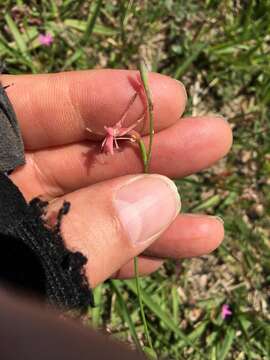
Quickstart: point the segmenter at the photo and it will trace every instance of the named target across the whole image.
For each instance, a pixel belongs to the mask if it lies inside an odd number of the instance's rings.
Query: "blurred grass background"
[[[270,359],[270,190],[270,139],[269,135],[270,101],[270,0],[248,0],[189,0],[120,1],[48,0],[41,1],[2,0],[0,4],[0,55],[5,71],[14,74],[48,72],[107,67],[137,69],[139,47],[143,49],[144,55],[151,70],[175,77],[185,84],[190,98],[186,114],[199,115],[210,113],[218,113],[228,118],[234,133],[234,147],[228,156],[211,169],[175,182],[181,190],[184,211],[201,212],[220,215],[225,221],[226,237],[222,246],[211,255],[176,262],[170,261],[158,272],[151,277],[141,280],[146,315],[154,348],[159,358],[178,359],[209,359],[213,360],[234,359]],[[90,311],[86,321],[135,346],[140,346],[145,343],[134,281],[110,281],[95,289],[97,307]],[[53,43],[47,47],[39,43],[38,36],[42,33],[50,33],[53,37]],[[221,317],[221,306],[228,303],[234,313],[224,321]]]

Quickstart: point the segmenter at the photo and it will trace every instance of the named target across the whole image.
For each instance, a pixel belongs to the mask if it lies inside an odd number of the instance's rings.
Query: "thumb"
[[[102,182],[76,191],[52,201],[48,207],[48,218],[50,222],[65,200],[71,203],[69,214],[64,217],[61,226],[61,231],[65,244],[70,250],[82,252],[88,259],[85,269],[90,285],[94,287],[109,277],[135,256],[142,252],[160,236],[174,220],[180,209],[180,198],[176,187],[172,181],[163,175],[149,175],[125,176]]]

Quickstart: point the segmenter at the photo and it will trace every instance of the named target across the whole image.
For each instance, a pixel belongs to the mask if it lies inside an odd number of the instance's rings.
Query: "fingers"
[[[163,265],[164,261],[164,260],[160,259],[143,256],[138,256],[138,272],[140,276],[145,276],[150,274],[156,271]],[[135,277],[134,264],[134,259],[133,259],[119,269],[116,273],[111,276],[113,278],[123,279],[127,279]]]
[[[210,216],[197,214],[180,214],[165,232],[161,236],[158,240],[149,247],[144,253],[145,255],[158,257],[159,258],[172,258],[177,259],[181,258],[201,256],[209,253],[216,249],[220,244],[224,237],[224,229],[222,220],[214,216]]]
[[[176,259],[206,255],[216,249],[220,244],[224,237],[224,229],[222,220],[214,216],[210,216],[197,214],[180,214],[163,234],[148,248],[144,251],[143,256],[138,256],[138,267],[140,276],[148,275],[157,270],[163,264],[164,258]],[[134,262],[132,259],[120,269],[113,277],[124,279],[134,277]]]
[[[172,184],[168,179],[158,175],[141,175],[137,176],[127,176],[104,182],[95,185],[72,193],[64,198],[71,203],[71,209],[64,219],[61,227],[64,240],[68,248],[74,251],[80,251],[89,259],[86,268],[86,273],[92,286],[96,285],[111,276],[121,278],[128,278],[134,276],[133,263],[133,257],[142,253],[145,255],[139,257],[139,275],[146,275],[158,269],[162,264],[162,258],[180,258],[204,255],[214,250],[221,242],[224,235],[223,223],[215,217],[200,215],[186,214],[175,216],[179,209],[179,199]],[[57,199],[49,204],[48,212],[50,220],[62,204],[63,199]]]
[[[94,132],[102,132],[104,125],[113,125],[120,119],[136,90],[134,84],[137,80],[138,71],[116,70],[92,70],[90,71],[79,71],[45,75],[1,75],[2,85],[15,84],[7,89],[8,95],[13,105],[20,124],[26,149],[39,149],[51,146],[73,143],[89,138],[89,134],[85,130],[86,126]],[[155,130],[158,131],[171,125],[179,119],[184,110],[186,102],[186,93],[184,87],[178,81],[163,75],[153,73],[149,75],[149,82],[152,94],[154,106]],[[145,108],[139,95],[131,107],[127,117],[127,124],[134,123],[142,114]],[[149,127],[146,122],[144,133],[147,133]]]
[[[64,217],[61,229],[66,246],[73,251],[81,251],[88,259],[85,270],[92,287],[103,281],[116,272],[130,260],[142,252],[159,237],[162,232],[172,223],[180,209],[180,200],[175,185],[169,179],[159,175],[140,175],[138,176],[127,176],[104,182],[68,194],[65,198],[57,199],[50,203],[48,209],[48,219],[52,223],[57,211],[61,206],[64,199],[71,202],[70,212]]]
[[[41,194],[52,197],[61,195],[91,184],[118,176],[142,172],[143,168],[138,148],[134,146],[122,145],[122,150],[112,155],[99,154],[100,149],[95,145],[89,146],[89,143],[83,143],[64,146],[53,149],[42,150],[34,153],[28,153],[26,165],[15,171],[11,176],[24,193],[28,199]],[[209,166],[225,155],[229,151],[232,141],[232,135],[231,130],[227,122],[221,118],[215,117],[199,117],[195,118],[184,118],[171,127],[156,134],[154,140],[150,172],[163,174],[169,177],[179,178],[200,170]]]

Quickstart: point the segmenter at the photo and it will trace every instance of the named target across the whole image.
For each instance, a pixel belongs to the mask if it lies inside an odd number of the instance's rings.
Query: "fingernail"
[[[168,226],[176,217],[181,207],[180,197],[174,182],[163,175],[142,175],[129,182],[117,190],[114,201],[117,212],[121,223],[133,244],[148,242],[155,240],[161,232],[165,230]]]

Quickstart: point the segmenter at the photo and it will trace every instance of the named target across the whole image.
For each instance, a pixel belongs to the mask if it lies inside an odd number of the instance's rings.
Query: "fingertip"
[[[215,152],[219,159],[226,155],[229,151],[232,145],[232,131],[230,126],[228,122],[224,117],[215,115],[207,115],[199,118],[204,124],[205,130],[208,134],[209,144],[208,149],[215,149]],[[213,147],[212,145],[211,138],[213,142]]]
[[[165,128],[170,126],[180,119],[185,109],[187,101],[187,93],[183,84],[179,81],[165,75],[160,74],[156,73],[151,73],[149,78],[150,86],[151,87],[154,105],[154,119],[159,118],[160,120],[158,124],[159,129]]]
[[[225,156],[228,153],[232,146],[233,140],[233,136],[231,127],[228,121],[224,117],[220,116],[213,116],[213,120],[214,122],[215,120],[217,129],[220,135],[220,139],[222,139],[221,143],[222,147],[221,151],[221,156]]]
[[[201,244],[201,250],[203,255],[208,254],[209,254],[215,250],[222,242],[224,238],[224,226],[222,220],[216,216],[204,216],[204,221],[198,221],[197,224],[198,228],[197,230],[199,234],[200,232]],[[204,215],[194,215],[197,216],[201,217]]]
[[[214,216],[208,216],[201,214],[180,214],[161,237],[147,249],[147,255],[159,257],[182,258],[200,256],[208,254],[215,250],[221,243],[224,237],[224,227],[220,219]]]
[[[184,175],[186,175],[199,170],[210,166],[223,157],[228,153],[232,145],[232,131],[227,121],[223,118],[219,116],[213,116],[209,116],[187,117],[183,118],[176,126],[180,126],[175,139],[175,146],[178,150],[181,143],[181,150],[185,153],[185,157],[182,162],[183,164],[185,161],[185,170]],[[183,166],[180,162],[179,166]]]

